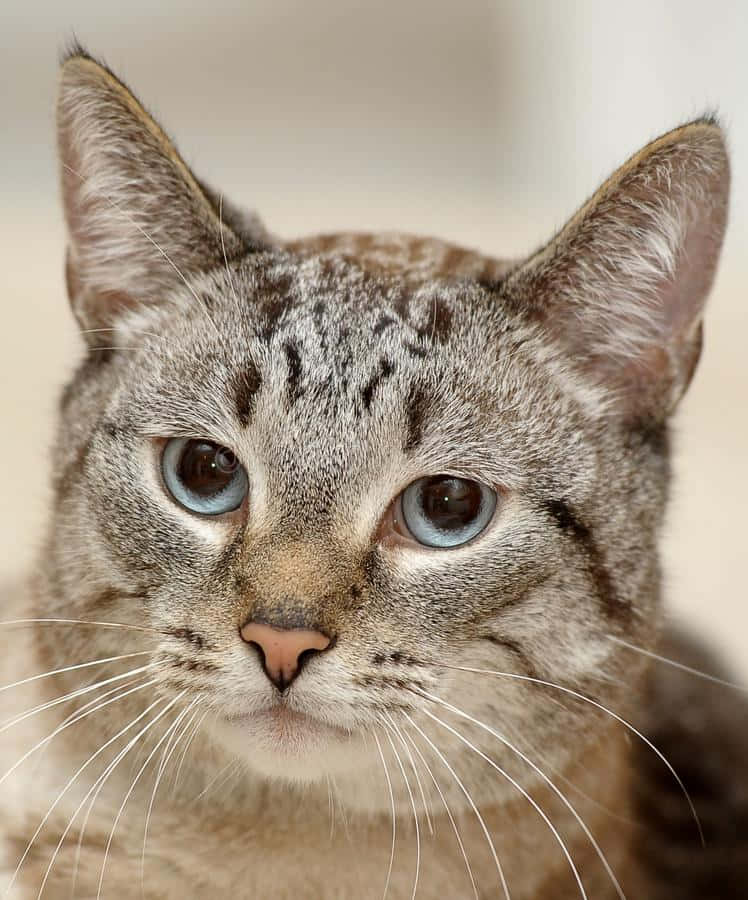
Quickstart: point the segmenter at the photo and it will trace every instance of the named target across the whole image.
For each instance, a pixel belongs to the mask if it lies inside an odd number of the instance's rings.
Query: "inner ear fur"
[[[509,276],[502,286],[503,300],[532,321],[539,322],[576,371],[611,395],[610,407],[633,419],[661,419],[671,412],[686,389],[698,362],[702,336],[701,317],[713,281],[727,221],[729,182],[729,165],[723,132],[715,119],[706,117],[677,128],[647,145],[614,173],[551,241]]]
[[[124,310],[160,300],[189,274],[209,269],[242,256],[252,248],[246,234],[240,235],[222,217],[214,194],[202,187],[180,156],[172,142],[126,86],[109,69],[77,46],[62,64],[57,113],[63,207],[69,235],[66,272],[71,304],[83,328],[109,327]]]

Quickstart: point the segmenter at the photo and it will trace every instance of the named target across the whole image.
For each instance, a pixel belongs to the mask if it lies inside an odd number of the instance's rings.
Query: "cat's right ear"
[[[596,386],[606,410],[635,422],[661,420],[672,411],[689,384],[700,355],[702,311],[715,274],[727,219],[729,166],[723,131],[714,119],[705,117],[673,130],[644,147],[610,177],[554,239],[508,276],[503,285],[504,301],[540,325],[543,333],[558,347],[560,364]]]
[[[197,181],[165,133],[121,81],[77,46],[62,63],[57,115],[63,203],[69,238],[66,274],[70,301],[82,330],[111,328],[124,311],[159,302],[192,274],[220,266],[253,250],[252,237],[235,225],[233,212],[227,218],[217,198]],[[89,335],[90,343],[99,343],[94,334]],[[257,244],[263,236],[258,225]]]

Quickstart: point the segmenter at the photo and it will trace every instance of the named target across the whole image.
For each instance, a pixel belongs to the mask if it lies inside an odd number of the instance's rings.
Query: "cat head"
[[[657,544],[668,480],[667,420],[692,377],[701,346],[701,319],[725,228],[729,175],[723,136],[715,120],[700,119],[660,137],[622,166],[551,241],[520,264],[501,263],[433,240],[387,235],[343,235],[289,242],[272,237],[254,216],[239,212],[193,175],[163,131],[116,76],[78,49],[63,64],[58,117],[64,211],[68,227],[67,283],[72,309],[88,345],[86,358],[64,393],[55,461],[56,509],[48,563],[58,600],[82,618],[136,623],[155,629],[158,690],[210,708],[213,738],[268,776],[312,779],[369,765],[373,737],[395,726],[437,728],[426,711],[444,717],[447,702],[494,726],[500,721],[563,757],[567,728],[592,735],[602,726],[589,707],[553,695],[526,678],[568,685],[612,703],[630,694],[639,666],[610,636],[651,646],[657,627],[660,589]],[[464,732],[479,747],[486,734],[463,721]],[[493,678],[470,668],[508,673]]]

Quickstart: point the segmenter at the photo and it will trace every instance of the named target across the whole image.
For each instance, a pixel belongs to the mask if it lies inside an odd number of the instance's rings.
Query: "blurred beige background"
[[[677,422],[677,474],[665,547],[669,608],[721,646],[748,677],[748,593],[743,579],[748,509],[746,462],[748,374],[748,263],[744,250],[748,221],[748,3],[721,0],[669,2],[489,2],[485,0],[339,0],[216,0],[193,8],[170,0],[108,4],[91,0],[28,2],[5,0],[0,11],[0,304],[0,398],[2,495],[0,577],[29,567],[47,505],[47,460],[57,390],[82,351],[67,309],[62,279],[64,237],[57,199],[53,122],[57,54],[72,33],[111,64],[157,113],[199,173],[241,202],[258,208],[272,229],[286,234],[336,228],[395,228],[435,234],[502,255],[523,253],[547,237],[618,163],[648,139],[707,108],[719,108],[729,129],[734,163],[733,220],[708,318],[702,366]]]

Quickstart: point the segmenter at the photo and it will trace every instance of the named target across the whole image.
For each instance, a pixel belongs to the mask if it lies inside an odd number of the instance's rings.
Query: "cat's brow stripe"
[[[396,320],[390,315],[384,314],[375,325],[373,329],[373,333],[376,337],[391,326],[396,324]]]
[[[375,391],[378,386],[395,372],[395,364],[384,357],[380,359],[378,368],[361,391],[361,398],[366,412],[370,411],[373,397]]]
[[[420,385],[414,383],[410,389],[406,403],[406,423],[407,431],[404,446],[405,452],[411,452],[418,448],[422,441],[425,415],[427,410],[427,399],[425,393]]]
[[[237,374],[234,385],[236,410],[239,421],[243,427],[249,426],[256,396],[262,385],[262,376],[255,363],[251,363]]]
[[[288,341],[284,343],[283,348],[286,358],[288,367],[288,378],[287,380],[289,400],[292,405],[298,400],[303,393],[303,388],[301,384],[302,372],[301,358],[298,345],[292,341]]]
[[[546,510],[560,529],[573,538],[582,551],[587,560],[589,573],[595,585],[597,595],[604,609],[609,615],[618,616],[624,613],[628,615],[631,610],[629,605],[622,602],[617,596],[610,573],[605,564],[601,553],[588,526],[584,524],[564,499],[553,499],[545,502]]]
[[[440,300],[436,299],[429,307],[429,314],[426,323],[422,328],[418,329],[419,336],[426,338],[435,339],[439,344],[445,344],[452,330],[452,313],[448,306]]]

